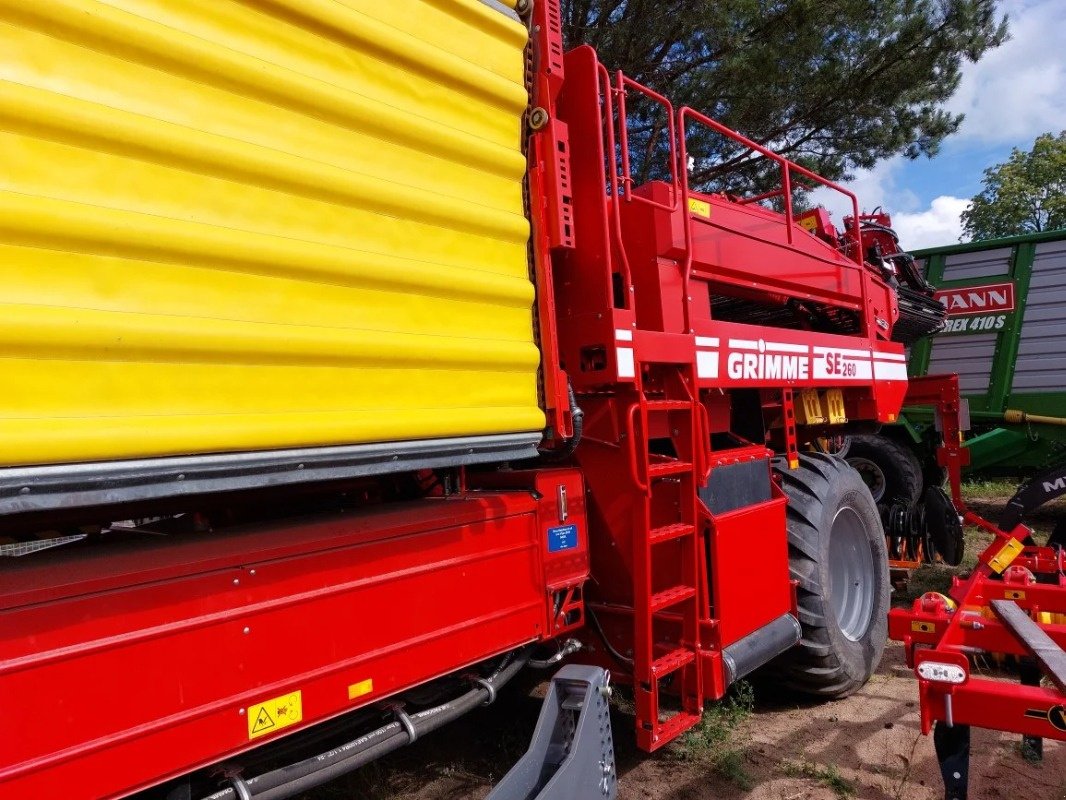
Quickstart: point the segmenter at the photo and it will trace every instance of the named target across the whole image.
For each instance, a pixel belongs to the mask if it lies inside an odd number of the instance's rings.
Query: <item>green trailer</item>
[[[1008,238],[927,249],[911,253],[948,312],[944,330],[911,346],[908,371],[912,377],[952,373],[958,374],[961,392],[969,409],[966,447],[970,455],[969,476],[1007,476],[1028,478],[1005,512],[1002,525],[1019,522],[1026,512],[1066,492],[1066,229]],[[851,437],[845,457],[863,476],[880,507],[890,540],[895,540],[903,562],[907,553],[926,561],[934,555],[928,532],[930,518],[940,521],[944,510],[943,471],[936,463],[937,422],[932,408],[906,407],[897,425],[882,427],[878,432]]]
[[[961,390],[969,405],[971,433],[966,442],[971,458],[968,474],[1018,476],[1035,474],[1066,460],[1066,229],[1029,235],[924,250],[913,253],[949,311],[945,330],[911,347],[909,371],[912,376],[953,372],[959,374]],[[906,409],[905,419],[914,442],[924,441],[933,422],[930,410]]]

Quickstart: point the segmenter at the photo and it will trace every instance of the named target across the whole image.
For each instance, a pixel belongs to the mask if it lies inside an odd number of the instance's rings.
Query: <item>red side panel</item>
[[[714,517],[709,543],[711,568],[715,571],[712,586],[713,615],[718,621],[719,647],[726,647],[784,614],[792,612],[792,601],[787,547],[782,546],[781,532],[785,530],[786,500],[774,486],[775,497],[765,502]]]
[[[76,786],[88,797],[120,796],[265,742],[281,731],[288,733],[550,634],[552,598],[546,586],[545,557],[549,555],[548,514],[530,491],[514,491],[420,501],[381,510],[193,535],[177,541],[151,535],[122,544],[64,552],[4,569],[0,599],[0,672],[6,731],[0,763],[0,797],[45,798]],[[255,704],[299,693],[299,720],[252,733],[248,718]],[[586,549],[570,560],[569,576],[579,582],[587,571]],[[586,542],[583,512],[571,509],[575,541]],[[571,494],[581,497],[580,479],[570,470]]]

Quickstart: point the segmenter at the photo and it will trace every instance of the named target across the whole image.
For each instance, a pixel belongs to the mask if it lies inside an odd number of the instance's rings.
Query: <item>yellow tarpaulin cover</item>
[[[416,439],[537,430],[544,424],[538,404],[526,243],[529,233],[522,200],[521,116],[527,103],[523,76],[526,33],[518,22],[477,0],[188,0],[0,0],[0,466]]]

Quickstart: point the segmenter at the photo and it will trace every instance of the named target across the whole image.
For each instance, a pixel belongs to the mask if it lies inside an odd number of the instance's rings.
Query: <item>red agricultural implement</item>
[[[916,600],[911,609],[893,609],[889,616],[889,636],[904,643],[908,665],[914,669],[919,682],[922,733],[933,733],[948,800],[963,800],[967,797],[971,726],[1021,733],[1026,756],[1040,760],[1043,738],[1066,739],[1066,557],[1061,546],[1036,546],[1030,529],[1021,523],[1019,510],[1027,507],[1018,494],[995,525],[969,510],[961,496],[960,474],[970,455],[962,444],[958,377],[918,377],[911,381],[907,404],[933,407],[943,439],[937,455],[940,465],[947,468],[953,499],[963,521],[994,535],[968,578],[954,578],[948,594],[929,592]],[[973,656],[1013,656],[1017,681],[1009,669],[974,669]],[[1032,489],[1053,496],[1066,491],[1066,487],[1045,484]]]
[[[182,7],[164,20],[99,4],[81,15],[74,0],[22,9],[10,54],[20,71],[20,187],[4,232],[12,281],[39,336],[10,341],[22,382],[0,417],[6,459],[0,473],[4,563],[0,564],[0,681],[8,735],[0,762],[0,793],[6,798],[156,796],[269,800],[296,795],[400,747],[487,701],[524,666],[551,666],[567,656],[606,669],[634,691],[637,744],[653,752],[696,724],[706,703],[758,668],[800,693],[838,699],[861,687],[878,664],[886,636],[889,589],[885,536],[876,506],[858,474],[817,442],[894,421],[908,393],[903,346],[942,324],[943,310],[866,239],[856,197],[711,120],[605,68],[588,46],[564,54],[558,2],[536,2],[524,19],[498,3],[434,0],[421,17],[369,2],[358,13],[275,3],[218,4],[218,14]],[[601,761],[581,774],[595,797],[613,795],[602,673],[570,667],[557,677],[535,745],[544,756],[516,766],[512,798],[546,790],[579,750]],[[779,188],[750,199],[703,191],[689,176],[707,136],[723,136],[780,172]],[[656,180],[634,178],[632,104],[656,107],[664,125],[655,149],[666,165]],[[794,180],[842,192],[853,208],[846,233],[791,207]],[[69,176],[95,175],[99,192],[85,198]],[[50,76],[53,61],[69,65],[61,93]],[[456,53],[460,33],[476,45]],[[84,392],[60,382],[79,375]]]

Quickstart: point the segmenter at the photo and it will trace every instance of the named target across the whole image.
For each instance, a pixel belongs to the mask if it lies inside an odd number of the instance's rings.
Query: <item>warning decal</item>
[[[1066,731],[1066,707],[1060,705],[1056,705],[1047,710],[1039,709],[1029,709],[1025,711],[1024,716],[1037,719],[1045,719],[1055,728],[1060,731]]]
[[[695,198],[689,198],[688,202],[689,212],[692,214],[705,218],[710,218],[711,214],[711,207],[709,203]]]
[[[253,739],[292,725],[302,720],[302,696],[300,690],[285,695],[252,705],[247,709],[248,733],[249,739]]]
[[[1054,728],[1060,731],[1066,731],[1066,708],[1061,705],[1057,705],[1048,710],[1047,715],[1048,720]]]

